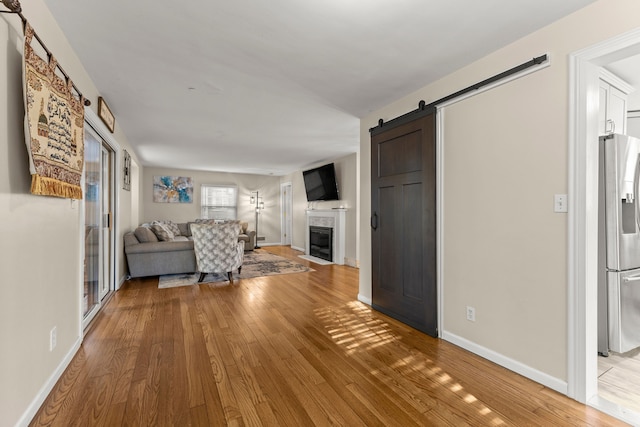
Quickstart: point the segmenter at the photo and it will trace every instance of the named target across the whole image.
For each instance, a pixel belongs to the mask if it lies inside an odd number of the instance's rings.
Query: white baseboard
[[[77,341],[74,344],[56,369],[42,387],[36,396],[18,422],[15,426],[22,427],[27,427],[34,417],[55,385],[71,362],[81,345],[82,341],[82,337],[78,337]]]
[[[280,246],[283,245],[279,242],[273,243],[259,242],[258,245],[259,247],[274,246]]]
[[[358,294],[358,297],[357,297],[359,301],[370,306],[372,305],[372,300],[369,298],[365,297],[360,294]]]
[[[303,253],[305,252],[305,248],[302,248],[291,245],[291,249],[292,249],[303,252]]]
[[[126,273],[124,276],[122,276],[115,290],[117,290],[116,291],[120,289],[126,280],[127,280],[128,276]]]
[[[466,339],[446,331],[443,331],[441,338],[454,344],[506,368],[541,384],[562,394],[567,395],[568,391],[568,386],[567,382],[549,375],[536,369],[484,347]]]

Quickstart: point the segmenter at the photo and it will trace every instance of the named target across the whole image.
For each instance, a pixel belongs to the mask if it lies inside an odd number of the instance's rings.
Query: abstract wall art
[[[153,201],[160,203],[192,203],[193,199],[193,183],[191,177],[163,176],[154,176],[153,183]]]

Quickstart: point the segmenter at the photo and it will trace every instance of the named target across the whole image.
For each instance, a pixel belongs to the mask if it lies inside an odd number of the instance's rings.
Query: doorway
[[[85,155],[84,180],[84,197],[83,201],[84,213],[84,275],[82,309],[83,319],[83,329],[87,326],[99,311],[105,298],[114,287],[114,265],[113,258],[114,236],[113,227],[114,181],[114,152],[111,148],[90,126],[86,125],[84,145]]]
[[[597,300],[598,202],[598,110],[599,88],[599,70],[602,66],[640,53],[640,29],[638,29],[574,53],[570,55],[570,87],[571,91],[570,114],[570,167],[569,186],[571,194],[569,212],[569,351],[568,394],[577,400],[594,406],[621,419],[628,419],[633,416],[627,408],[609,402],[598,395],[597,314]]]
[[[291,236],[292,228],[292,185],[289,181],[288,183],[282,183],[280,187],[281,195],[281,245],[292,245],[292,234]]]

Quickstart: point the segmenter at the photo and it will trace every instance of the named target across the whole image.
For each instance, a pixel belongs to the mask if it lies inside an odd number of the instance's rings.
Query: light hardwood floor
[[[599,374],[598,385],[598,392],[599,396],[636,412],[640,414],[640,348],[624,354],[610,353],[608,357],[598,357]]]
[[[234,285],[201,285],[159,290],[157,278],[129,280],[111,299],[85,337],[83,345],[33,421],[31,425],[174,426],[278,426],[340,425],[345,426],[402,426],[423,425],[473,426],[522,425],[549,426],[619,426],[620,422],[592,408],[587,407],[442,340],[432,338],[383,315],[356,300],[358,289],[358,270],[347,266],[321,266],[295,257],[298,253],[285,246],[262,249],[289,257],[315,268],[315,272],[236,280]]]

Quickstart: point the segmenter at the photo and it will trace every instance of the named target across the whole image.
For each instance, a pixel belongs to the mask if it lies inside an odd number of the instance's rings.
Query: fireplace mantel
[[[333,229],[333,261],[335,264],[344,265],[345,261],[345,229],[346,213],[347,209],[341,208],[336,209],[312,209],[306,210],[306,225],[305,248],[305,254],[309,256],[310,252],[309,227],[314,226],[328,227]]]

